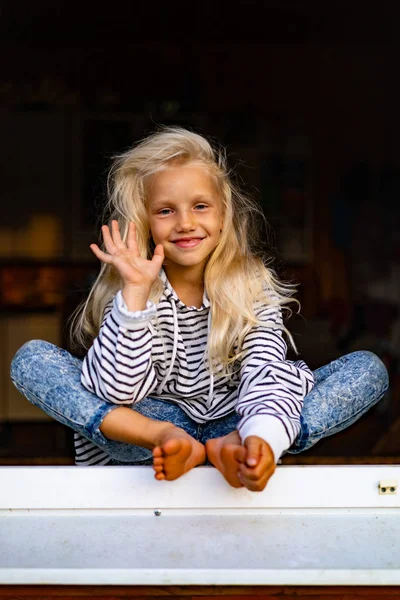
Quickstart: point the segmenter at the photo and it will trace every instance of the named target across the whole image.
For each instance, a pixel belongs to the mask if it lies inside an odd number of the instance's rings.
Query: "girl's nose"
[[[178,214],[177,223],[177,229],[180,230],[190,230],[195,228],[195,219],[193,213],[190,211],[183,211]]]

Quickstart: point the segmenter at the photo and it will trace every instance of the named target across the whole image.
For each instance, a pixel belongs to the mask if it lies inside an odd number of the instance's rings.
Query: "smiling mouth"
[[[197,246],[205,238],[184,238],[173,241],[175,245],[181,248],[192,248]]]

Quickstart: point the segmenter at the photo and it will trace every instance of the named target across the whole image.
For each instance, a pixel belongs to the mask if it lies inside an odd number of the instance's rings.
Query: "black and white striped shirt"
[[[257,316],[263,321],[263,325],[256,326],[246,335],[242,348],[244,352],[237,364],[232,380],[218,373],[210,374],[204,359],[210,322],[210,301],[205,293],[201,307],[188,307],[180,300],[162,271],[165,288],[157,306],[149,302],[144,311],[128,312],[120,291],[106,310],[99,333],[83,362],[81,380],[84,387],[110,403],[121,405],[131,405],[146,397],[158,398],[177,403],[195,422],[202,423],[225,416],[236,410],[241,419],[237,428],[242,440],[251,435],[257,435],[267,441],[273,450],[276,460],[293,443],[300,429],[300,414],[304,396],[312,389],[314,382],[313,374],[304,362],[286,360],[287,347],[282,335],[282,318],[280,306],[260,305],[255,306]],[[79,434],[75,434],[76,465],[107,464],[111,459],[104,451]]]

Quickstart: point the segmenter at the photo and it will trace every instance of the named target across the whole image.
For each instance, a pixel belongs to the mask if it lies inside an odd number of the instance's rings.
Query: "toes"
[[[162,447],[157,446],[153,448],[152,454],[153,458],[158,458],[163,456],[163,452],[161,448]]]
[[[164,455],[163,454],[161,448],[157,448],[156,456],[153,456],[153,469],[156,473],[157,474],[164,473],[165,463]],[[157,451],[160,451],[161,455],[157,455],[160,453]]]
[[[205,450],[203,446],[190,437],[186,438],[182,436],[166,440],[161,446],[154,448],[153,453],[153,469],[155,472],[155,478],[159,480],[163,479],[171,481],[176,479],[194,467],[205,462]]]

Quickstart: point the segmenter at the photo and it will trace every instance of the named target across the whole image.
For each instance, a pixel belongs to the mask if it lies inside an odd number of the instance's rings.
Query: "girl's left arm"
[[[254,327],[245,337],[242,349],[241,374],[236,411],[242,417],[238,426],[239,435],[243,441],[249,436],[257,436],[265,440],[271,448],[276,462],[282,453],[293,443],[300,430],[300,415],[304,396],[308,394],[314,384],[314,378],[312,372],[302,360],[293,362],[286,359],[287,347],[282,335],[282,314],[280,306],[265,306],[257,314],[263,324]]]

